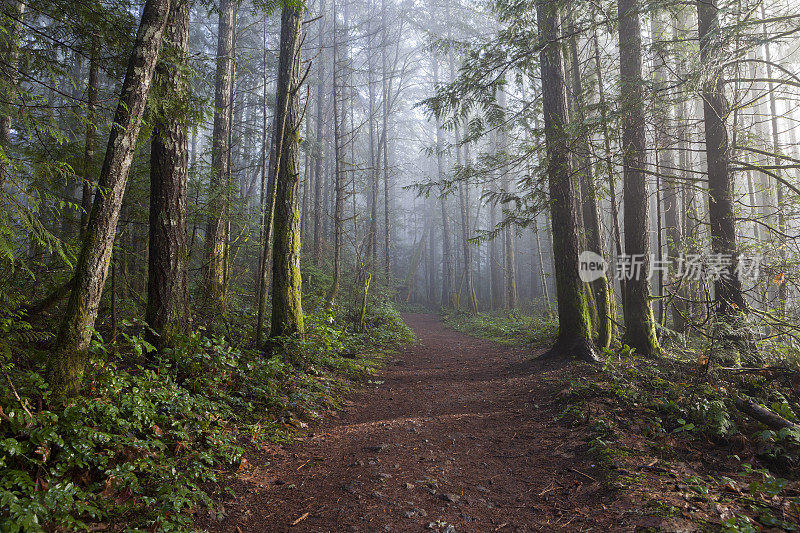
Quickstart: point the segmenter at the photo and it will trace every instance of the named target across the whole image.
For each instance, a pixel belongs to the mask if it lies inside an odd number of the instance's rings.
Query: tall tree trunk
[[[664,101],[665,97],[657,95],[655,121],[657,125],[655,139],[657,152],[662,169],[659,173],[664,175],[663,208],[668,260],[677,260],[683,240],[681,229],[682,225],[679,201],[679,190],[675,175],[676,163],[669,133],[666,128],[672,116],[671,106]],[[651,32],[656,43],[655,58],[655,77],[656,89],[660,91],[666,90],[668,71],[666,44],[667,36],[663,12],[656,11],[651,14]],[[672,328],[682,334],[687,326],[683,317],[684,307],[681,300],[672,296],[670,305],[672,312]]]
[[[434,308],[437,302],[436,291],[436,271],[435,267],[436,235],[436,202],[434,196],[430,196],[428,204],[428,246],[426,272],[428,277],[427,292],[428,305]]]
[[[538,216],[533,219],[533,231],[536,249],[538,268],[538,274],[541,293],[545,300],[546,306],[550,307],[550,298],[545,270],[544,261],[541,243],[539,227],[537,222]]]
[[[565,355],[587,360],[596,360],[596,354],[592,338],[592,328],[586,298],[578,272],[579,239],[578,234],[576,195],[570,174],[568,140],[565,135],[566,111],[562,62],[559,47],[559,33],[558,14],[556,4],[538,0],[536,6],[540,34],[541,50],[540,54],[546,148],[547,152],[547,169],[553,226],[552,233],[559,320],[559,332],[557,341],[550,353],[558,356]]]
[[[327,298],[328,307],[332,307],[338,294],[341,280],[341,256],[343,240],[345,181],[342,175],[341,162],[340,132],[341,126],[337,83],[338,57],[339,50],[336,23],[337,25],[337,7],[336,0],[333,1],[333,94],[334,126],[334,182],[335,196],[333,212],[334,234],[334,260],[332,285]]]
[[[442,194],[439,199],[442,219],[442,279],[441,306],[446,307],[456,307],[454,285],[454,277],[455,277],[451,244],[450,228],[446,197],[443,184],[445,179],[444,161],[443,157],[444,143],[440,119],[437,114],[435,125],[436,134],[437,178],[440,184]],[[435,55],[432,59],[433,63],[434,86],[438,86],[439,80],[439,63]]]
[[[0,89],[2,93],[4,102],[0,103],[0,145],[0,150],[5,154],[0,156],[0,195],[2,191],[8,170],[4,159],[9,157],[11,127],[12,113],[11,102],[15,101],[14,93],[19,79],[19,70],[20,42],[22,34],[22,20],[26,11],[26,2],[5,0],[2,5],[9,13],[7,30],[0,37],[0,49],[3,53],[4,61],[7,65],[2,70],[3,74],[0,80]]]
[[[233,72],[234,65],[233,56],[236,0],[221,0],[218,30],[214,123],[212,135],[212,171],[208,202],[209,210],[206,235],[205,270],[205,304],[211,317],[225,310],[225,284],[226,270],[225,257],[227,238],[227,228],[229,205],[228,199],[230,174],[230,161],[231,141],[230,132],[232,108]]]
[[[493,235],[490,239],[488,248],[489,275],[490,305],[492,309],[499,309],[504,307],[504,301],[503,280],[498,253],[497,238]],[[495,201],[491,201],[489,207],[489,227],[492,232],[498,224],[497,215],[497,205]],[[494,189],[494,183],[491,188]]]
[[[373,38],[374,31],[372,25],[373,16],[371,12],[368,16],[367,37],[367,79],[368,104],[367,117],[368,123],[370,184],[371,190],[369,198],[370,211],[368,233],[367,260],[370,271],[374,273],[377,264],[377,224],[381,150],[381,143],[379,142],[376,150],[375,116],[376,112],[375,107],[375,87],[373,57],[374,53]],[[370,1],[370,11],[372,6]]]
[[[592,35],[594,62],[595,60],[595,72],[597,79],[598,101],[601,121],[605,155],[604,160],[606,172],[606,184],[608,188],[612,227],[612,237],[614,241],[614,249],[617,258],[621,258],[623,251],[621,237],[618,207],[616,192],[616,176],[612,159],[611,136],[609,131],[604,87],[597,32],[595,27]],[[624,279],[620,285],[624,302]]]
[[[776,168],[774,173],[779,174],[782,161],[780,157],[780,141],[778,123],[777,101],[773,79],[773,68],[770,45],[766,24],[763,24],[763,35],[764,39],[763,52],[766,63],[766,72],[768,81],[767,86],[771,132],[772,148],[774,156],[772,163]],[[784,210],[783,185],[776,182],[776,200],[777,230],[779,234],[785,233],[786,227]],[[781,313],[785,312],[787,295],[787,283],[785,277],[777,287],[777,308]],[[785,247],[779,245],[778,250],[781,270],[786,269],[786,258]],[[763,2],[760,7],[761,19],[767,20]]]
[[[703,105],[709,189],[709,214],[712,249],[715,254],[723,254],[733,260],[737,255],[735,220],[733,208],[733,176],[729,164],[729,148],[727,128],[725,122],[728,112],[724,91],[724,82],[719,71],[714,71],[709,79],[704,80],[701,90]],[[718,8],[715,0],[697,0],[697,7],[701,62],[710,66],[715,59],[715,53],[719,36]],[[715,303],[720,316],[731,316],[746,309],[741,283],[737,275],[722,277],[715,282]]]
[[[263,31],[263,77],[262,82],[264,91],[262,104],[263,108],[261,164],[261,193],[260,197],[261,215],[259,267],[257,281],[257,316],[254,345],[257,349],[261,347],[266,312],[267,296],[270,278],[269,260],[271,260],[274,210],[276,195],[276,159],[278,139],[283,143],[283,135],[275,134],[268,141],[268,101],[267,44],[267,19],[265,15]],[[286,104],[284,101],[284,125],[285,129],[285,108]]]
[[[81,205],[82,209],[80,223],[80,235],[82,236],[85,231],[92,205],[93,183],[92,175],[94,163],[96,140],[97,121],[96,110],[98,104],[100,45],[98,36],[92,35],[87,94],[86,123],[85,143],[83,165],[83,179]]]
[[[469,241],[471,232],[470,213],[470,199],[469,182],[458,183],[460,209],[461,213],[461,222],[463,265],[463,283],[467,297],[469,309],[472,313],[477,313],[478,309],[478,304],[474,284],[472,265],[473,261],[472,256],[472,248]],[[455,129],[456,145],[461,145],[461,140],[459,127],[457,125]],[[464,165],[469,165],[469,155],[468,146],[465,146],[465,156]],[[459,151],[459,155],[457,163],[460,167],[462,163]]]
[[[148,0],[143,9],[141,21],[123,84],[109,139],[103,166],[98,181],[98,188],[75,270],[75,284],[65,311],[55,344],[56,348],[48,362],[47,377],[53,392],[58,396],[76,394],[82,386],[87,354],[107,273],[126,184],[165,28],[170,10],[170,0]]]
[[[516,271],[514,252],[514,230],[509,226],[505,226],[502,231],[503,241],[503,267],[504,277],[503,284],[504,292],[503,305],[505,309],[515,309],[517,306],[517,294]],[[501,154],[505,154],[508,147],[507,131],[505,127],[501,127],[498,133],[498,149]],[[511,193],[511,181],[508,176],[508,169],[501,167],[500,186],[504,193]],[[497,101],[498,105],[504,112],[507,104],[506,99],[506,95],[502,87],[497,94]],[[502,219],[501,223],[506,222]]]
[[[188,53],[189,25],[189,0],[174,0],[164,37],[166,45],[156,69],[154,83],[160,98],[156,104],[151,153],[148,280],[148,294],[146,318],[150,340],[158,349],[175,346],[176,337],[188,330],[187,255],[187,197],[188,159],[187,120],[184,108],[188,101],[188,86],[181,69]]]
[[[325,1],[320,0],[320,14],[321,18],[318,39],[318,72],[316,102],[316,122],[315,126],[316,136],[315,158],[314,163],[315,167],[314,194],[313,242],[312,261],[315,266],[319,263],[323,228],[322,188],[324,179],[323,168],[324,143],[323,138],[323,123],[325,83],[325,62],[323,41],[324,29]]]
[[[578,172],[580,180],[582,210],[586,249],[595,253],[602,257],[607,257],[600,222],[598,203],[597,186],[593,170],[591,134],[586,123],[584,94],[575,28],[571,20],[568,32],[570,34],[569,47],[572,84],[575,112],[575,116],[581,125],[579,138],[577,141],[576,160],[579,166]],[[607,278],[605,276],[593,281],[590,285],[596,308],[596,342],[599,347],[609,347],[613,339],[613,324],[615,304],[613,294]]]
[[[383,157],[384,161],[383,168],[384,206],[384,271],[386,282],[388,287],[391,281],[391,237],[390,214],[389,183],[389,134],[388,125],[390,89],[387,73],[387,31],[386,0],[381,0],[382,45],[381,50],[382,76],[383,128]]]
[[[293,6],[286,4],[282,11],[279,67],[277,91],[276,138],[282,138],[281,150],[276,150],[277,173],[274,218],[272,311],[270,336],[274,338],[302,334],[304,330],[301,290],[302,286],[300,261],[299,181],[300,98],[298,94],[300,87],[300,47],[302,26],[300,12]]]
[[[307,239],[309,206],[309,197],[310,181],[313,176],[313,171],[311,165],[311,156],[309,143],[305,142],[303,146],[304,150],[304,162],[303,169],[305,176],[302,180],[302,200],[300,212],[301,216],[301,235],[304,242]],[[311,139],[311,120],[305,120],[305,139]]]
[[[651,306],[648,275],[650,263],[649,250],[649,233],[643,229],[649,227],[647,198],[645,140],[645,122],[643,100],[644,83],[642,79],[641,30],[639,13],[640,7],[639,0],[619,0],[619,18],[620,78],[621,85],[620,102],[623,119],[622,139],[624,190],[624,226],[625,252],[632,264],[637,263],[641,265],[641,271],[637,273],[635,268],[630,269],[631,275],[626,279],[624,292],[625,342],[638,352],[647,355],[655,355],[660,351],[655,328],[655,322]]]

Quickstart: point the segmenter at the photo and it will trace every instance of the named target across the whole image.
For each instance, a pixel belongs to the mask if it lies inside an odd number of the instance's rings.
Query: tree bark
[[[148,0],[143,8],[142,17],[131,57],[129,61],[104,160],[92,209],[75,272],[75,285],[66,308],[55,344],[56,349],[48,362],[47,377],[55,396],[71,395],[80,391],[90,342],[107,273],[126,184],[165,28],[170,10],[170,0]]]
[[[367,35],[367,74],[368,100],[367,119],[368,123],[370,182],[371,190],[369,198],[370,213],[368,231],[367,257],[370,271],[374,272],[377,266],[377,227],[378,205],[381,152],[381,142],[378,143],[376,154],[375,102],[376,98],[374,74],[375,67],[373,63],[374,48],[372,42],[373,31],[372,23],[373,17],[371,12],[368,16]]]
[[[301,245],[299,211],[299,155],[300,101],[298,94],[300,87],[300,64],[301,16],[296,8],[288,4],[282,10],[279,68],[277,91],[276,138],[283,138],[281,149],[276,157],[279,170],[277,176],[274,221],[272,310],[270,336],[274,338],[302,334],[304,330],[301,287],[300,250]]]
[[[319,263],[321,252],[323,205],[322,205],[323,165],[324,146],[323,139],[323,120],[325,65],[323,39],[324,31],[323,18],[320,22],[318,41],[318,61],[319,65],[318,72],[316,102],[316,141],[314,165],[315,165],[314,196],[313,242],[312,261],[315,266]],[[320,0],[320,16],[324,18],[325,8],[325,0]]]
[[[703,82],[702,91],[709,189],[709,214],[712,249],[715,254],[723,254],[735,260],[737,247],[736,240],[735,220],[733,208],[733,176],[729,164],[729,152],[728,134],[725,120],[728,114],[728,108],[724,93],[724,82],[721,77],[721,72],[716,72]],[[701,62],[710,66],[714,58],[719,32],[718,7],[715,0],[697,0],[697,7]],[[737,275],[719,278],[715,283],[715,303],[720,316],[731,316],[746,309],[741,283]]]
[[[233,70],[234,66],[233,55],[236,0],[221,0],[218,31],[214,122],[212,136],[212,170],[208,201],[208,217],[206,234],[205,267],[205,305],[210,317],[223,312],[225,308],[225,255],[227,238],[228,194],[230,175],[230,133],[232,106]]]
[[[553,225],[552,232],[559,320],[559,336],[549,354],[556,356],[570,356],[593,361],[597,358],[592,338],[592,328],[585,294],[578,273],[578,260],[579,248],[576,195],[570,173],[568,141],[565,134],[566,112],[562,63],[559,45],[559,25],[556,5],[542,0],[538,0],[536,5],[541,44],[540,55],[548,181]]]
[[[97,122],[96,110],[98,102],[99,82],[99,65],[100,45],[98,36],[92,35],[89,70],[89,77],[87,91],[86,128],[83,167],[83,179],[81,205],[82,209],[80,223],[80,233],[82,237],[85,231],[92,205],[93,185],[94,180],[91,175],[93,171],[95,153]]]
[[[333,79],[334,157],[334,200],[333,213],[334,235],[334,248],[332,284],[327,299],[327,304],[329,308],[333,306],[339,290],[341,281],[341,256],[343,241],[344,207],[345,185],[341,167],[340,125],[339,96],[337,92],[338,47],[337,26],[337,9],[336,0],[333,1]]]
[[[259,241],[261,247],[259,255],[258,273],[256,281],[257,287],[257,318],[254,339],[254,345],[257,349],[261,347],[266,312],[267,294],[270,278],[270,273],[268,261],[271,257],[271,241],[275,200],[275,169],[273,165],[275,154],[275,135],[270,139],[267,134],[268,128],[268,103],[267,44],[267,18],[265,15],[263,31],[263,68],[262,79],[264,92],[262,101],[263,113],[262,121],[261,182],[260,206],[261,210],[261,223]]]
[[[586,123],[584,94],[575,28],[571,21],[569,31],[571,35],[569,41],[570,60],[575,116],[581,124],[579,138],[577,142],[576,159],[580,167],[578,171],[581,189],[581,207],[583,218],[586,249],[606,258],[606,251],[600,224],[600,218],[598,204],[597,185],[593,170],[591,134]],[[596,342],[599,347],[609,347],[613,339],[613,324],[615,304],[613,294],[607,278],[604,276],[591,283],[589,287],[593,294],[596,308]]]
[[[624,228],[625,252],[630,260],[641,261],[641,271],[632,275],[625,283],[624,300],[625,332],[624,341],[640,354],[655,355],[660,351],[655,328],[655,322],[651,306],[648,274],[650,266],[649,248],[649,233],[643,229],[649,227],[647,198],[645,140],[645,122],[643,100],[644,84],[642,78],[640,7],[638,0],[619,0],[619,30],[621,102],[623,120],[622,139],[624,187]]]
[[[146,310],[146,321],[149,325],[148,334],[150,342],[159,349],[174,348],[178,336],[188,331],[187,238],[188,125],[187,120],[188,86],[181,69],[188,54],[189,26],[189,0],[174,0],[164,37],[165,43],[162,58],[157,65],[154,83],[159,99],[156,105],[151,151],[148,276],[148,298]]]

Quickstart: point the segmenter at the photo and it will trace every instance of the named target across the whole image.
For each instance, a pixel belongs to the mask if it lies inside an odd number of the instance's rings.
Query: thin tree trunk
[[[209,211],[206,234],[205,275],[205,304],[210,317],[225,310],[226,256],[229,182],[230,178],[230,131],[232,107],[233,71],[234,66],[233,55],[235,20],[235,0],[221,0],[218,33],[214,123],[212,137],[212,170],[208,201]]]
[[[268,128],[268,119],[267,112],[268,108],[267,41],[267,28],[266,17],[263,32],[263,43],[264,47],[263,58],[264,67],[263,78],[264,91],[263,100],[263,109],[261,165],[262,174],[261,199],[261,215],[259,269],[257,284],[257,316],[254,345],[257,349],[262,346],[262,342],[270,277],[269,261],[272,255],[272,242],[274,211],[276,198],[277,146],[283,142],[283,129],[273,132],[272,138],[268,140],[267,132]],[[286,104],[284,101],[282,109],[284,118],[281,128],[285,128]],[[274,125],[273,130],[279,130]]]
[[[98,36],[92,35],[87,96],[85,146],[83,164],[83,179],[81,204],[82,208],[80,223],[80,237],[84,234],[92,206],[93,184],[92,174],[95,154],[97,122],[96,110],[98,102],[99,76],[99,65],[100,45]]]
[[[667,127],[672,114],[671,106],[664,102],[664,97],[657,96],[655,121],[656,125],[656,150],[660,164],[659,176],[664,174],[663,210],[667,249],[667,256],[670,261],[677,260],[683,238],[681,231],[682,227],[678,185],[674,176],[676,163]],[[657,42],[655,60],[655,81],[657,90],[666,90],[668,70],[667,54],[664,49],[667,38],[663,14],[657,11],[651,14],[651,31],[653,38]],[[681,300],[673,297],[670,304],[672,312],[672,328],[679,333],[684,333],[686,326],[683,316],[685,311]]]
[[[334,263],[332,285],[327,298],[327,307],[332,307],[338,294],[341,275],[341,258],[343,235],[343,225],[345,185],[341,170],[340,132],[341,127],[340,122],[339,99],[337,91],[338,48],[337,27],[337,7],[336,0],[333,1],[333,94],[334,128],[334,187],[335,191],[334,214]]]
[[[773,70],[770,46],[766,24],[764,24],[763,33],[765,42],[763,47],[767,78],[769,81],[767,87],[768,91],[772,145],[773,155],[773,164],[776,168],[777,174],[782,163],[780,156],[780,141],[778,123],[777,99],[775,93],[775,86],[773,81]],[[786,227],[784,209],[783,185],[776,182],[776,199],[777,229],[779,234],[785,233]],[[777,308],[781,313],[785,312],[787,295],[787,284],[785,279],[778,284],[777,291]],[[786,269],[786,258],[785,247],[779,246],[778,251],[781,269]],[[767,19],[763,2],[760,7],[762,19]]]
[[[427,299],[430,306],[435,306],[437,301],[436,294],[436,278],[435,261],[436,227],[435,221],[436,205],[435,197],[431,196],[428,204],[428,223],[429,227],[428,238],[428,251],[426,272],[428,276]]]
[[[595,64],[595,71],[597,78],[598,99],[603,135],[607,186],[609,193],[609,201],[611,209],[612,231],[617,259],[621,257],[623,253],[620,228],[618,205],[616,193],[616,181],[614,167],[612,160],[611,137],[609,130],[608,125],[602,68],[599,51],[599,46],[596,28],[593,32],[593,48]],[[624,281],[621,285],[624,296]]]
[[[500,269],[500,262],[498,258],[497,238],[494,235],[490,238],[488,250],[490,299],[490,305],[493,310],[504,307],[504,297],[502,273]],[[497,216],[497,205],[495,201],[491,201],[489,207],[489,226],[491,231],[494,231],[498,223]],[[494,190],[494,183],[492,187]]]
[[[147,324],[150,341],[159,349],[175,347],[176,337],[188,330],[187,255],[187,196],[188,162],[187,121],[185,114],[173,111],[175,102],[187,102],[188,86],[178,66],[184,62],[188,53],[189,25],[189,0],[175,0],[164,36],[170,58],[174,63],[162,61],[157,64],[154,84],[159,92],[159,104],[156,109],[151,151],[149,237]]]
[[[503,305],[505,309],[515,309],[517,306],[517,294],[516,273],[514,253],[514,237],[512,228],[508,225],[503,228],[503,270],[504,274],[503,285],[504,292]],[[508,143],[506,127],[502,127],[498,132],[499,152],[504,154],[507,151]],[[508,177],[508,173],[507,169],[501,168],[500,185],[503,193],[511,193],[511,182]],[[501,88],[497,96],[497,102],[499,107],[505,112],[506,104],[506,96],[503,88]]]
[[[123,84],[119,101],[109,139],[103,166],[98,181],[98,188],[75,271],[75,285],[66,308],[55,344],[56,349],[48,361],[47,376],[52,390],[58,396],[75,394],[81,389],[88,348],[108,270],[120,209],[162,39],[170,10],[170,0],[148,0],[143,9],[141,21]]]
[[[388,124],[390,91],[387,73],[387,33],[386,0],[381,0],[382,45],[381,50],[382,73],[383,131],[383,157],[384,161],[383,168],[384,206],[384,271],[387,287],[391,280],[391,238],[390,215],[389,182],[389,157],[388,153],[389,135]]]
[[[378,203],[381,150],[379,143],[376,153],[375,126],[375,92],[373,56],[374,48],[372,42],[373,31],[372,24],[373,16],[369,13],[367,32],[367,83],[368,101],[367,120],[368,120],[370,183],[371,190],[369,198],[370,212],[368,232],[368,239],[367,254],[370,272],[374,272],[377,261],[377,225]],[[370,11],[372,6],[370,2]]]
[[[444,146],[443,133],[441,127],[440,119],[437,114],[435,125],[436,134],[437,178],[440,184],[442,193],[439,199],[442,221],[442,282],[441,303],[442,307],[455,307],[455,292],[453,287],[454,273],[449,220],[443,182],[445,178],[445,174],[443,154]],[[435,55],[432,59],[433,63],[434,86],[438,86],[439,80],[439,63]]]
[[[318,265],[321,253],[322,227],[323,220],[322,189],[324,179],[323,172],[323,157],[324,153],[323,130],[323,113],[325,85],[325,64],[323,40],[324,28],[325,0],[320,0],[320,13],[321,17],[318,40],[318,73],[316,101],[316,135],[314,195],[314,219],[312,261],[314,265]]]
[[[458,184],[461,215],[462,244],[463,262],[463,279],[468,301],[469,308],[472,313],[477,313],[478,309],[478,304],[475,291],[472,267],[472,249],[469,241],[470,235],[470,205],[469,182]],[[461,144],[460,129],[456,126],[455,131],[456,143],[457,147]],[[465,145],[465,159],[464,164],[469,166],[469,153]],[[460,167],[462,163],[459,151],[459,155],[457,163]]]

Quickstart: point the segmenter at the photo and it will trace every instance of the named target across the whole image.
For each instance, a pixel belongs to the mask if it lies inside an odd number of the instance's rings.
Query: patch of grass
[[[510,345],[543,343],[552,340],[557,335],[557,322],[550,313],[523,314],[518,312],[499,312],[473,314],[460,312],[452,312],[444,316],[445,324],[456,330],[476,337]]]

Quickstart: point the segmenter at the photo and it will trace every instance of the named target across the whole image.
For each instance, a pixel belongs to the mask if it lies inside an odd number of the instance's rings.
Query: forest
[[[475,531],[799,531],[800,518],[800,3],[790,0],[0,0],[0,532],[121,531]]]

